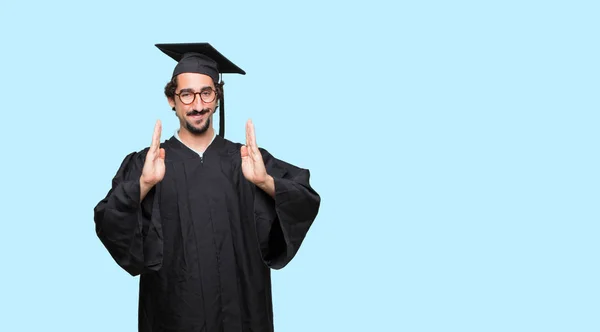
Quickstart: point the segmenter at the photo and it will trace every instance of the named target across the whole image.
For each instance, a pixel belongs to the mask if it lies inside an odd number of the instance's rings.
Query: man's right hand
[[[160,147],[160,139],[162,128],[161,121],[157,120],[155,126],[151,144],[146,156],[145,162],[142,170],[142,174],[140,178],[140,201],[144,199],[148,192],[159,182],[164,178],[166,168],[165,167],[165,150]]]

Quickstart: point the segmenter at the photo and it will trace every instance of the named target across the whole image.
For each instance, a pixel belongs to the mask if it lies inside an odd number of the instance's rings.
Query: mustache
[[[211,110],[210,108],[206,108],[199,111],[197,110],[193,110],[185,114],[188,116],[199,115],[203,115],[210,112]]]

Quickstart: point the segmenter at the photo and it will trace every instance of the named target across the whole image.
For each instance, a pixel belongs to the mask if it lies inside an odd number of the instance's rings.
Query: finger
[[[246,128],[247,136],[246,134],[247,146],[251,149],[253,149],[252,129],[252,120],[250,119],[248,119],[246,123]]]
[[[249,125],[250,121],[249,119],[246,124],[246,146],[251,147],[250,129]]]
[[[160,143],[162,131],[162,122],[159,120],[157,120],[157,130],[156,145],[156,149],[159,149],[160,147]]]
[[[244,158],[248,156],[248,150],[246,146],[242,146],[241,149],[241,157]]]
[[[155,126],[153,135],[152,139],[152,143],[151,148],[155,151],[157,151],[159,149],[160,143],[160,138],[162,129],[162,125],[160,120],[157,120]]]
[[[258,146],[256,141],[255,130],[254,126],[251,120],[250,121],[250,135],[252,147],[254,153],[259,153]]]
[[[152,136],[151,144],[150,147],[150,151],[152,151],[155,149],[156,141],[158,133],[158,120],[155,124]]]
[[[159,151],[159,158],[164,160],[165,159],[165,155],[166,153],[164,148],[160,148]]]

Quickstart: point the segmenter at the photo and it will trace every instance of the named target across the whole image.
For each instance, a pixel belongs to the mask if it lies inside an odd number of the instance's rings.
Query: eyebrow
[[[184,88],[179,91],[179,93],[186,92],[194,92],[194,89],[190,88]],[[200,88],[200,92],[207,89],[215,89],[211,86],[208,86],[208,85]]]

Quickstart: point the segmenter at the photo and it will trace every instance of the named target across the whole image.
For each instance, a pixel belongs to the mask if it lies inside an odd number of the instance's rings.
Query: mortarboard
[[[208,43],[172,43],[168,44],[155,44],[161,51],[173,59],[178,62],[174,69],[172,78],[179,74],[188,72],[204,74],[210,76],[216,84],[219,83],[219,74],[226,73],[235,73],[245,75],[245,71],[236,65],[224,56]],[[220,99],[220,114],[219,135],[224,137],[224,97],[222,92]]]

